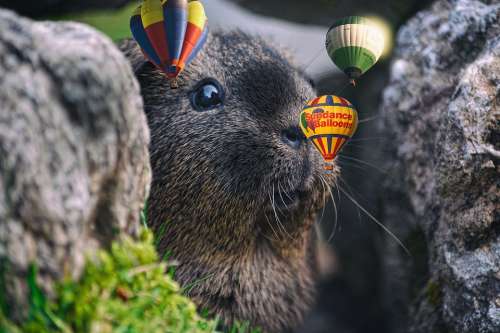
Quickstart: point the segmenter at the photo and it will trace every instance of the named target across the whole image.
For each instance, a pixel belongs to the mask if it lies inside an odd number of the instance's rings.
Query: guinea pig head
[[[204,48],[179,77],[179,88],[171,89],[167,80],[162,73],[144,59],[137,46],[125,48],[125,52],[132,61],[140,85],[151,134],[150,150],[153,178],[148,206],[149,222],[157,230],[163,225],[175,224],[177,228],[198,228],[191,231],[214,242],[228,242],[224,237],[228,235],[241,242],[259,234],[272,238],[299,233],[310,226],[311,217],[325,202],[326,188],[333,183],[337,171],[326,172],[321,157],[303,135],[298,125],[299,115],[305,103],[316,95],[307,78],[289,61],[287,55],[275,48],[267,41],[238,32],[213,32],[209,36]],[[203,227],[212,230],[204,232]]]

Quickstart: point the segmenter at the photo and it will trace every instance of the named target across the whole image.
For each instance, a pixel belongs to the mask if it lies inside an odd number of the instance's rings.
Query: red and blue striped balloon
[[[208,33],[207,20],[203,5],[200,1],[174,0],[145,0],[134,12],[130,21],[130,27],[134,38],[148,60],[161,70],[170,78],[176,78],[182,71],[196,56],[206,41]]]

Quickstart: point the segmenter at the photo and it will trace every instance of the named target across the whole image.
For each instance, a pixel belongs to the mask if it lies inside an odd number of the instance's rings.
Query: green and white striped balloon
[[[358,16],[350,16],[336,21],[330,28],[327,33],[326,40],[326,48],[329,55],[333,62],[350,78],[352,82],[374,65],[380,57],[384,48],[384,36],[382,30],[376,26],[366,18]]]

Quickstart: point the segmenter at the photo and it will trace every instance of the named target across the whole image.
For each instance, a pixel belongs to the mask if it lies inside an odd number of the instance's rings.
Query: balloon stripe
[[[339,149],[341,145],[345,140],[345,138],[338,138],[336,142],[335,146],[333,150],[333,154],[336,155],[339,150]]]
[[[134,38],[141,48],[144,54],[148,59],[148,60],[154,64],[158,67],[161,65],[161,61],[150,42],[146,33],[143,26],[140,14],[140,7],[138,7],[131,18],[130,23],[130,27],[132,34]]]
[[[362,70],[362,72],[365,72],[371,67],[375,64],[376,60],[375,55],[369,50],[363,47],[359,47],[360,57],[356,59],[354,56],[356,47],[352,46],[347,46],[336,49],[331,56],[337,66],[342,70],[351,67],[356,67]]]
[[[163,22],[163,12],[161,2],[160,0],[144,0],[144,1],[141,7],[141,16],[144,27],[147,28],[152,25],[159,22]]]
[[[187,0],[168,0],[163,8],[165,21],[164,22],[169,52],[169,58],[173,65],[175,65],[179,59],[183,44],[186,29],[187,17]],[[173,72],[175,72],[175,66],[174,67]],[[169,71],[173,70],[170,67]]]
[[[326,134],[327,135],[331,135],[332,137],[336,137],[348,139],[350,138],[350,136],[341,134]],[[308,137],[311,139],[316,139],[320,137],[323,137],[325,134],[320,134],[322,135],[315,135]]]
[[[313,139],[311,140],[321,154],[323,155],[324,153],[321,148],[322,147],[318,144],[318,140],[320,139],[317,138],[315,139]]]
[[[186,62],[186,66],[187,65],[196,57],[199,52],[203,47],[207,39],[208,35],[208,25],[206,25],[203,31],[201,36],[193,49]]]
[[[163,68],[168,61],[168,49],[163,21],[163,9],[160,0],[144,0],[143,4],[141,7],[141,20],[149,40],[153,47],[160,61],[160,66]]]
[[[315,139],[311,140],[316,148],[322,155],[323,157],[325,154],[322,150],[320,146],[318,145],[317,140],[318,139]]]
[[[326,135],[324,135],[321,139],[323,146],[327,148],[328,140],[328,136]],[[334,157],[332,153],[328,150],[327,149],[324,158],[327,159],[333,159]]]
[[[192,1],[188,3],[188,11],[189,13],[188,17],[188,21],[192,24],[196,26],[202,31],[204,27],[206,22],[206,17],[202,3],[199,1]]]
[[[189,56],[192,52],[198,40],[201,36],[202,31],[195,25],[188,21],[183,48],[181,54],[179,58],[179,62],[177,66],[181,69],[183,69],[187,60]]]
[[[353,104],[346,104],[348,105],[341,103],[336,103],[332,104],[318,104],[307,106],[302,110],[306,110],[310,108],[313,108],[327,106],[338,106],[345,107],[351,109],[356,109],[351,105]]]
[[[192,1],[188,3],[188,21],[185,36],[184,42],[177,66],[178,67],[178,71],[182,71],[185,66],[188,62],[190,55],[195,51],[198,41],[201,39],[206,22],[206,17],[203,6],[200,1]]]
[[[339,141],[343,139],[342,138],[336,137],[334,137],[333,143],[334,143],[332,148],[330,152],[331,155],[334,156],[335,156],[335,148],[338,144]]]
[[[156,63],[156,62],[151,59],[145,51],[145,50],[141,48],[141,50],[143,53],[143,54],[147,60],[151,63],[158,69],[162,71],[163,70],[160,66],[160,65]]]
[[[318,98],[313,99],[311,103],[309,105],[313,106],[317,105],[319,100],[320,100],[320,97],[316,97]]]
[[[334,105],[334,99],[332,95],[328,95],[326,98],[326,104],[330,105]]]
[[[332,135],[328,135],[327,138],[327,148],[329,153],[332,153],[332,141],[334,137]]]
[[[343,47],[351,46],[367,48],[375,55],[377,60],[383,52],[384,46],[384,38],[382,32],[377,27],[368,24],[364,25],[356,24],[358,25],[346,25],[340,26],[335,29],[328,32],[326,37],[327,39],[327,51],[330,56],[336,49]],[[356,36],[355,40],[353,37],[354,31],[355,31]]]
[[[161,61],[161,67],[165,66],[168,62],[169,59],[168,54],[168,47],[166,41],[166,37],[164,27],[162,22],[158,22],[146,28],[146,32],[150,41],[151,41],[152,45]]]
[[[322,142],[323,136],[318,136],[316,139],[318,143],[321,148],[321,150],[326,156],[327,152],[323,144],[323,140]]]
[[[349,104],[344,98],[340,97],[338,97],[341,102],[341,104],[345,106],[349,106]]]

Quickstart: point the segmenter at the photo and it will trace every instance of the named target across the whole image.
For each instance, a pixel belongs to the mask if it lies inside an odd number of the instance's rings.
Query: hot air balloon
[[[326,48],[329,56],[332,60],[349,78],[351,84],[355,85],[355,80],[357,79],[377,62],[383,52],[384,46],[384,32],[368,19],[358,16],[350,16],[336,21],[329,29],[326,36]]]
[[[130,25],[132,35],[139,45],[145,57],[166,75],[170,80],[172,89],[177,87],[177,77],[182,71],[196,56],[206,41],[208,32],[207,21],[203,5],[200,1],[174,0],[163,1],[159,0],[144,0],[142,5],[137,8],[131,16]]]
[[[346,143],[353,135],[357,129],[358,119],[357,113],[352,104],[344,98],[332,95],[324,95],[316,98],[308,102],[304,107],[300,115],[300,126],[305,136],[310,139],[316,148],[321,154],[326,162],[331,162]],[[325,169],[330,170],[334,169],[332,165],[326,164]]]

